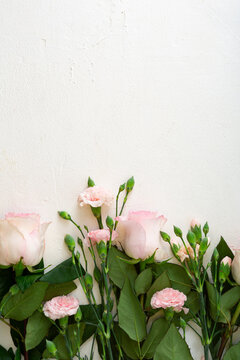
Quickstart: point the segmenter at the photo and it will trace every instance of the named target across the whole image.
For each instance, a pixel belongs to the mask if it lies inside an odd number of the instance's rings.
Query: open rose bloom
[[[43,311],[46,317],[48,317],[53,320],[59,319],[64,317],[66,316],[70,316],[76,314],[77,311],[79,306],[79,300],[74,297],[69,295],[67,296],[61,296],[55,297],[52,299],[46,302],[43,307]]]
[[[16,264],[22,259],[23,264],[27,266],[35,266],[40,262],[43,256],[45,245],[44,235],[49,223],[40,224],[40,216],[37,214],[20,214],[10,213],[5,216],[5,219],[0,220],[0,264],[6,266]]]
[[[151,301],[151,306],[153,309],[162,308],[164,309],[171,308],[176,312],[180,312],[183,310],[186,315],[190,309],[184,308],[184,304],[187,299],[186,295],[183,293],[177,290],[170,288],[166,288],[162,290],[157,292],[152,296]]]
[[[86,205],[90,205],[90,206],[95,208],[104,205],[110,206],[113,200],[113,196],[107,191],[103,188],[99,186],[94,186],[86,189],[79,195],[78,200],[79,206],[82,207]]]
[[[155,259],[159,260],[165,256],[165,253],[163,248],[164,246],[160,241],[160,230],[166,222],[168,220],[162,215],[160,216],[157,212],[145,211],[130,211],[127,216],[120,216],[116,219],[119,223],[123,225],[125,231],[125,235],[122,240],[120,240],[118,245],[122,247],[128,256],[136,259],[140,259],[144,260],[152,255],[156,251]]]
[[[95,230],[88,233],[86,238],[84,240],[85,245],[89,247],[90,247],[90,243],[89,239],[91,239],[92,246],[93,245],[94,245],[101,242],[101,241],[108,242],[110,239],[110,233],[109,229],[97,229],[99,230]],[[112,233],[112,241],[115,241],[118,236],[118,232],[114,231]]]

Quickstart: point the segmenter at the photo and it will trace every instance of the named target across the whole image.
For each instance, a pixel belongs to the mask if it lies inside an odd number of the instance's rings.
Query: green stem
[[[202,325],[203,343],[204,348],[205,360],[208,360],[209,346],[209,342],[207,325],[206,318],[206,310],[205,305],[204,296],[202,291],[199,292],[200,300],[200,316]]]
[[[84,239],[85,237],[85,236],[81,228],[74,220],[70,219],[70,220],[78,229],[83,237]]]
[[[97,216],[97,221],[100,229],[103,229],[102,219],[101,214],[98,218]]]

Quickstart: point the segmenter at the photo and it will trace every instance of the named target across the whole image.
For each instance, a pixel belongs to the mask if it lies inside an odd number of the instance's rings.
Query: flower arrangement
[[[11,336],[16,348],[5,349],[0,344],[0,360],[30,360],[53,359],[70,360],[74,358],[81,360],[94,359],[95,342],[100,356],[104,360],[126,359],[181,360],[189,360],[193,359],[185,337],[186,327],[190,327],[201,340],[205,360],[223,360],[239,359],[240,343],[234,344],[233,335],[240,325],[240,250],[236,250],[234,254],[222,237],[214,251],[209,262],[205,263],[205,255],[210,245],[208,222],[203,227],[197,221],[193,220],[185,239],[181,229],[174,226],[174,236],[172,237],[162,230],[167,218],[155,212],[145,211],[130,211],[127,215],[123,215],[126,203],[135,183],[133,177],[120,186],[116,198],[115,218],[108,216],[103,220],[102,207],[111,205],[114,197],[103,188],[95,185],[92,179],[88,178],[88,187],[79,195],[78,202],[80,207],[89,206],[96,221],[96,228],[89,230],[86,224],[78,224],[67,211],[59,211],[59,216],[77,227],[79,234],[77,240],[68,234],[63,238],[70,254],[69,258],[50,270],[45,267],[43,257],[45,244],[44,236],[49,223],[41,224],[39,214],[7,214],[0,224],[0,320],[9,327]],[[82,288],[87,304],[71,294],[79,284]],[[82,344],[89,339],[92,343],[89,355],[82,355]],[[166,245],[173,255],[165,259]],[[95,295],[98,288],[99,296]]]

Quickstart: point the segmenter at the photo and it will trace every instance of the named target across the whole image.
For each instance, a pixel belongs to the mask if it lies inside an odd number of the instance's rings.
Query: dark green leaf
[[[240,341],[238,344],[233,346],[228,350],[224,356],[223,360],[237,360],[239,358],[240,350]]]
[[[138,359],[140,358],[139,354],[139,350],[138,343],[135,341],[129,338],[125,331],[124,331],[118,326],[117,325],[114,329],[115,333],[122,348],[126,355],[131,359]]]
[[[77,288],[76,284],[72,281],[68,282],[59,284],[50,284],[47,289],[45,294],[44,301],[47,301],[53,298],[53,297],[65,295],[69,294]]]
[[[3,360],[12,360],[11,356],[10,355],[7,351],[8,350],[4,349],[0,344],[0,359]]]
[[[20,347],[19,345],[16,351],[14,360],[21,360],[21,354]]]
[[[137,297],[133,291],[130,282],[128,278],[126,278],[123,288],[121,292],[118,308],[119,325],[128,335],[131,339],[140,342],[146,337],[146,322],[145,315],[142,309]]]
[[[124,284],[125,279],[127,276],[129,280],[133,287],[136,277],[137,277],[137,273],[135,268],[134,265],[128,264],[119,259],[119,257],[127,259],[129,259],[124,253],[118,250],[114,247],[112,247],[109,252],[109,276],[112,281],[116,285],[120,288],[122,288]]]
[[[219,265],[222,259],[226,256],[231,257],[229,258],[233,259],[234,255],[233,253],[226,242],[223,238],[222,236],[216,248],[219,254],[218,265],[218,269],[219,267]],[[214,278],[215,271],[215,267],[213,255],[212,254],[211,260],[212,264],[211,266],[211,270],[213,278]]]
[[[140,262],[142,260],[140,259],[129,259],[118,256],[119,259],[124,262],[131,265],[134,265]]]
[[[168,276],[166,272],[164,272],[156,279],[149,290],[148,289],[146,303],[146,307],[148,307],[150,306],[150,302],[152,297],[155,292],[163,290],[164,288],[168,288],[171,287],[171,283]]]
[[[38,311],[35,311],[31,317],[28,320],[26,331],[25,345],[27,351],[36,347],[43,339],[47,334],[48,330],[51,325],[51,323],[48,318],[45,317],[44,314]]]
[[[43,275],[40,274],[38,275],[32,275],[20,276],[16,278],[16,282],[22,292],[23,292],[27,289],[34,283]]]
[[[186,343],[179,333],[174,324],[172,324],[169,329],[167,333],[157,347],[154,356],[153,360],[193,360],[189,349]]]
[[[143,344],[142,349],[142,355],[144,359],[149,359],[153,358],[156,348],[165,335],[168,330],[169,326],[169,323],[164,318],[160,318],[160,319],[154,321],[152,325],[149,333],[146,339]]]
[[[145,294],[150,287],[152,282],[152,272],[150,268],[148,268],[146,269],[140,273],[135,281],[135,289],[137,296],[141,294]]]
[[[13,285],[14,281],[14,273],[12,268],[7,268],[9,269],[0,269],[0,301],[1,301],[4,295],[8,292],[9,288]]]
[[[37,282],[35,283],[23,293],[19,292],[15,295],[10,298],[7,302],[3,308],[3,314],[5,318],[9,318],[14,319],[20,321],[25,319],[32,315],[34,311],[38,309],[42,302],[45,294],[46,289],[49,285],[46,283]]]
[[[93,326],[96,325],[98,325],[98,320],[93,310],[91,305],[80,305],[80,306],[82,313],[82,321],[85,325],[84,332],[82,338],[82,343],[83,343],[87,340],[93,335],[96,330],[96,326]],[[93,307],[95,308],[95,309],[98,314],[99,318],[102,318],[102,314],[103,310],[102,305],[98,305]],[[90,324],[88,323],[95,324],[93,325],[88,325]]]

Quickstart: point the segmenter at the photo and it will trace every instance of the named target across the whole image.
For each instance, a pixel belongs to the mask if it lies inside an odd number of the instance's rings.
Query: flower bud
[[[76,258],[79,263],[80,261],[80,253],[78,250],[75,255]]]
[[[191,231],[188,231],[187,235],[187,239],[190,245],[194,248],[196,247],[196,238],[195,234]]]
[[[125,190],[126,184],[126,183],[123,184],[119,186],[119,191],[118,192],[120,193]]]
[[[64,329],[66,329],[68,325],[68,316],[66,316],[64,317],[59,319],[59,323],[61,328]]]
[[[209,231],[209,226],[207,221],[203,227],[203,231],[205,236],[206,237]]]
[[[201,244],[200,242],[199,252],[201,255],[205,254],[206,251],[209,245],[208,242],[209,242],[207,237],[206,236],[203,240],[202,238]]]
[[[219,253],[216,247],[213,252],[213,257],[216,263],[218,261],[219,257]]]
[[[170,242],[170,236],[166,233],[162,231],[160,231],[160,234],[163,240],[167,242]]]
[[[75,248],[75,241],[72,236],[71,236],[67,234],[64,239],[65,243],[70,251],[73,252]]]
[[[55,345],[52,341],[46,340],[46,347],[49,353],[55,357],[57,353],[57,349]]]
[[[93,180],[89,177],[88,180],[88,187],[92,187],[96,185],[95,184]]]
[[[113,230],[114,224],[114,223],[113,219],[109,216],[107,216],[106,220],[106,224],[109,229],[112,230]]]
[[[219,271],[219,281],[222,283],[224,283],[228,277],[230,273],[230,269],[232,262],[231,258],[227,256],[223,258],[220,264]]]
[[[135,183],[134,177],[130,177],[132,178],[129,178],[127,182],[126,187],[127,192],[128,192],[132,191],[133,187],[134,187]]]
[[[70,214],[64,211],[58,211],[59,216],[64,219],[67,220],[71,220],[71,218]]]
[[[232,262],[232,266],[231,269],[233,278],[239,286],[240,284],[240,250],[238,250],[235,252],[235,256]]]
[[[88,273],[86,273],[84,277],[85,284],[87,289],[90,290],[93,288],[93,280],[92,276]]]
[[[99,283],[101,279],[102,275],[101,272],[97,266],[95,266],[93,273],[95,280]]]
[[[80,322],[82,318],[82,312],[80,307],[79,307],[76,314],[74,316],[76,322]]]
[[[99,241],[101,242],[97,244],[97,248],[98,254],[101,260],[104,261],[105,261],[105,260],[107,256],[107,246],[105,242],[103,241]]]
[[[175,235],[181,238],[182,238],[182,233],[181,229],[175,226],[174,227],[174,231]]]

